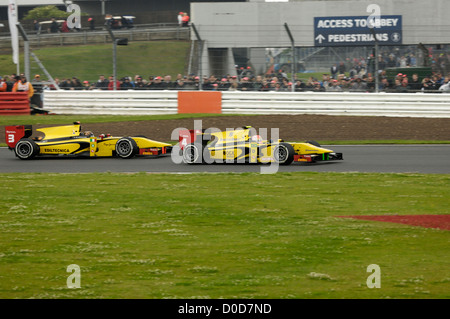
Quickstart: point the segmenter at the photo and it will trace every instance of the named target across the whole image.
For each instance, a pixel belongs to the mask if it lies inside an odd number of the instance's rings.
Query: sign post
[[[314,17],[314,42],[315,46],[373,46],[377,40],[380,45],[402,45],[402,15],[387,15],[373,21],[377,29],[377,33],[373,34],[370,27],[367,22],[367,16],[351,16],[329,17]]]
[[[375,40],[375,50],[374,54],[375,64],[375,92],[378,93],[379,93],[379,73],[378,56],[379,52],[378,47],[378,42],[374,28],[371,28],[371,31],[374,36]]]
[[[295,49],[295,44],[294,39],[287,23],[285,23],[284,26],[289,37],[291,42],[292,58],[291,77],[292,84],[291,87],[292,92],[296,91],[295,90],[295,86],[296,74],[297,71],[296,68]]]
[[[17,7],[16,0],[9,0],[8,13],[8,17],[9,25],[11,36],[12,51],[12,55],[13,63],[16,64],[17,68],[17,74],[21,73],[20,72],[19,61],[19,44],[18,31],[16,27],[16,26],[18,22],[18,12]]]
[[[25,75],[28,81],[31,81],[30,76],[30,57],[29,40],[27,35],[23,27],[20,23],[17,23],[16,26],[22,37],[24,42],[24,65]]]

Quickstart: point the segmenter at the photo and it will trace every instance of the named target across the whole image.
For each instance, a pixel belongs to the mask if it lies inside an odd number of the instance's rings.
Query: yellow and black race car
[[[210,132],[203,130],[181,130],[179,133],[179,143],[184,163],[190,164],[207,163],[221,163],[225,162],[240,163],[265,163],[276,162],[282,165],[288,165],[294,162],[315,162],[343,160],[343,154],[324,148],[318,143],[314,141],[308,141],[304,143],[287,143],[280,139],[276,141],[264,140],[257,134],[255,129],[249,126],[244,127],[233,130],[222,132]]]
[[[81,155],[93,157],[108,157],[115,156],[126,159],[134,157],[136,155],[158,155],[170,153],[172,148],[171,144],[155,141],[142,136],[134,137],[113,137],[108,134],[100,134],[97,138],[91,131],[81,132],[81,124],[75,121],[73,125],[59,126],[37,129],[37,132],[43,133],[43,136],[31,137],[32,133],[32,125],[5,126],[6,142],[10,150],[13,150],[18,158],[24,160],[32,159],[36,156],[49,155]]]

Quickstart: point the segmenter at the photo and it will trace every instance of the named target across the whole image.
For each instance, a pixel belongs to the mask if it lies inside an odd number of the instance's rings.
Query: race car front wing
[[[166,146],[164,147],[159,147],[161,148],[156,147],[148,148],[143,148],[139,149],[139,155],[159,155],[170,154],[172,150],[172,147],[170,146]]]
[[[343,160],[343,154],[334,152],[332,153],[313,154],[305,155],[294,155],[294,161],[297,162],[310,162],[312,163],[326,161],[330,161]]]

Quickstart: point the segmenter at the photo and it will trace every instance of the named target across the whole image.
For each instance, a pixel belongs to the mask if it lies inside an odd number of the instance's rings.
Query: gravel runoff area
[[[270,128],[279,128],[279,137],[287,141],[320,140],[393,140],[397,139],[412,140],[450,140],[450,118],[415,118],[393,117],[365,117],[343,116],[309,115],[258,115],[256,116],[225,116],[201,118],[203,128],[217,128],[221,130],[248,125],[252,126],[259,131],[260,128],[267,128],[270,135]],[[195,119],[178,119],[176,120],[164,120],[94,124],[87,124],[81,128],[100,133],[109,133],[120,136],[141,134],[157,140],[168,141],[173,130],[177,128],[193,129]]]
[[[170,141],[172,132],[175,128],[185,128],[190,129],[194,128],[194,120],[202,120],[202,128],[217,128],[221,130],[248,125],[252,126],[259,131],[260,128],[267,128],[270,135],[270,128],[279,128],[279,137],[287,141],[325,140],[330,141],[361,140],[450,140],[450,118],[385,117],[365,116],[339,116],[317,115],[256,115],[254,116],[224,116],[167,120],[160,120],[125,122],[82,124],[82,130],[90,130],[96,135],[109,133],[116,136],[128,136],[143,135],[149,138],[162,141]],[[5,143],[5,135],[0,133],[0,143]],[[34,129],[48,125],[34,125]],[[78,120],[74,115],[74,121]],[[2,133],[5,128],[1,127]],[[27,124],[25,123],[13,123],[17,124]]]

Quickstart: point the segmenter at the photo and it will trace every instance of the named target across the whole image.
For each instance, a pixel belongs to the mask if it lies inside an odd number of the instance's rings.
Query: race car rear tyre
[[[14,149],[17,157],[22,160],[28,160],[34,158],[39,152],[39,146],[32,140],[28,138],[23,138],[16,144]]]
[[[123,137],[116,142],[115,149],[117,156],[118,156],[124,159],[128,159],[134,157],[139,151],[139,149],[136,142],[131,138],[127,137]]]
[[[183,148],[183,162],[187,164],[196,164],[205,163],[206,159],[205,157],[207,156],[204,151],[205,150],[205,146],[201,146],[196,143],[192,143],[187,145]]]
[[[288,143],[279,143],[274,149],[274,159],[281,165],[287,165],[291,164],[294,159],[294,153],[295,153],[294,149],[292,145]]]
[[[312,140],[305,142],[315,146],[320,147],[322,146],[317,142],[313,140]]]

